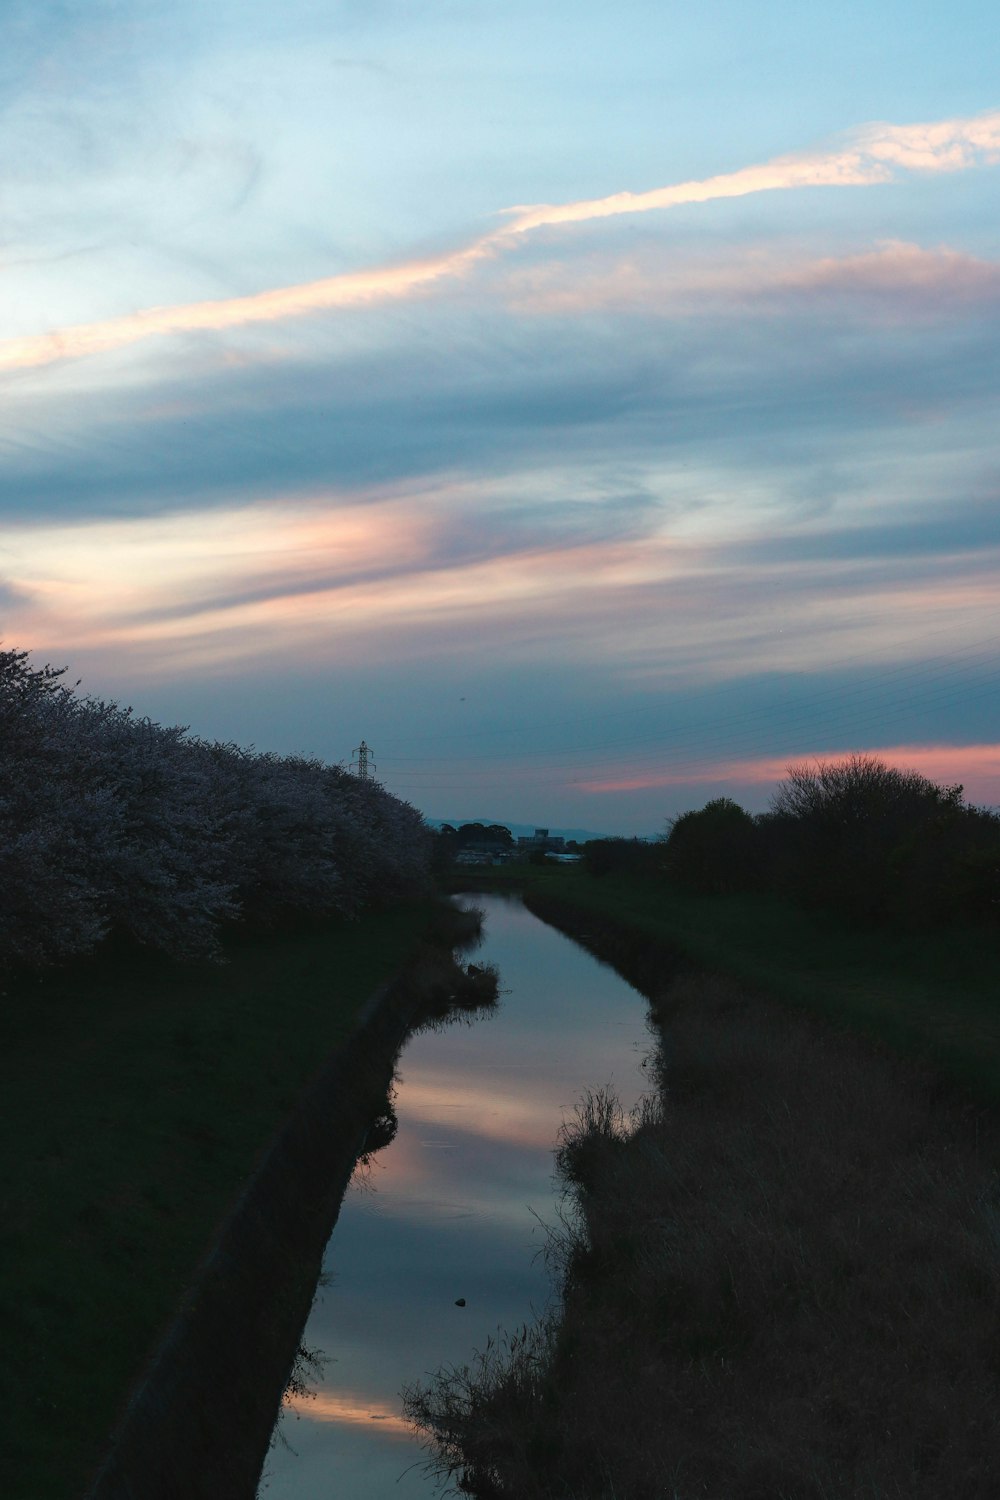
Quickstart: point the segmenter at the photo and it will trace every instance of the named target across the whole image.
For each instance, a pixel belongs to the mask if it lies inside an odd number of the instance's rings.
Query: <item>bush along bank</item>
[[[630,1120],[607,1093],[587,1099],[562,1142],[557,1161],[567,1192],[567,1225],[551,1246],[563,1296],[558,1316],[489,1347],[473,1368],[446,1371],[408,1394],[408,1412],[428,1436],[437,1465],[475,1496],[532,1500],[847,1500],[988,1500],[1000,1471],[1000,1216],[1000,1131],[995,1112],[973,1112],[929,1067],[902,1062],[842,1031],[753,995],[737,982],[697,972],[646,938],[643,956],[627,927],[528,895],[530,905],[636,980],[639,967],[663,1037],[656,1091]]]
[[[917,772],[899,769],[870,754],[854,754],[842,760],[793,766],[777,789],[769,811],[754,817],[729,798],[717,798],[670,821],[663,840],[653,844],[627,839],[596,840],[584,847],[587,866],[592,874],[627,873],[654,886],[666,884],[703,896],[762,891],[785,897],[803,908],[827,911],[867,927],[913,931],[963,924],[996,930],[1000,923],[1000,812],[966,804],[962,785],[940,786]]]
[[[135,1388],[86,1500],[177,1500],[252,1500],[285,1390],[294,1383],[301,1336],[320,1271],[323,1253],[356,1161],[387,1144],[392,1138],[391,1080],[399,1049],[413,1026],[496,1001],[497,977],[491,969],[458,963],[449,948],[468,934],[469,917],[442,907],[433,941],[424,945],[392,983],[372,997],[361,1026],[321,1070],[266,1153],[243,1194],[222,1225],[172,1325]]]

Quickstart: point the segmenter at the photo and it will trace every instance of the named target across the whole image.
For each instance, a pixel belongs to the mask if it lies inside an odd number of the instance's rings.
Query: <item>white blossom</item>
[[[238,918],[261,925],[299,914],[349,916],[421,888],[428,877],[427,831],[419,813],[381,788],[312,758],[275,756],[227,743],[206,743],[179,727],[163,727],[116,704],[78,695],[62,683],[62,670],[32,667],[26,652],[0,652],[0,962],[42,964],[87,954],[111,931],[184,960],[217,954],[222,925]]]

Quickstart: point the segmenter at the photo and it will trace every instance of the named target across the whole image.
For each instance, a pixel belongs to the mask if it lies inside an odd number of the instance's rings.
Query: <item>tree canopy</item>
[[[0,926],[0,962],[47,963],[87,954],[111,931],[183,959],[215,955],[222,923],[241,919],[267,923],[293,913],[352,915],[372,903],[390,901],[422,884],[428,872],[428,836],[420,813],[379,786],[313,758],[275,755],[191,736],[184,727],[159,725],[117,704],[79,695],[63,683],[61,669],[32,666],[26,651],[0,650]]]

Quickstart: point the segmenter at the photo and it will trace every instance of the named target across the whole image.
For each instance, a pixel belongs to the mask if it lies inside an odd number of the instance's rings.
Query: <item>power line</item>
[[[538,724],[532,720],[505,724],[486,729],[449,729],[451,740],[476,741],[517,735],[523,737],[537,732]],[[1000,636],[992,635],[972,643],[969,651],[939,653],[931,659],[944,663],[951,661],[959,662],[988,654],[992,650],[1000,650]],[[868,652],[860,652],[824,665],[827,671],[846,670],[856,666],[868,667],[871,659]],[[912,652],[952,633],[952,626],[941,626],[914,639],[907,638],[906,645]],[[883,676],[910,673],[919,674],[927,669],[926,661],[909,661],[885,669]],[[608,710],[588,711],[584,722],[586,726],[621,718],[621,706]],[[719,689],[715,683],[689,690],[685,700],[691,704],[711,696]],[[561,728],[579,729],[582,720],[578,717],[545,721],[549,730]],[[648,707],[637,706],[629,711],[633,718],[643,718],[662,711],[656,704]],[[437,755],[428,757],[399,756],[398,760],[439,762]],[[432,731],[407,736],[407,743],[433,737]],[[801,675],[793,670],[783,673],[785,677]],[[835,693],[837,689],[831,688],[826,692]],[[515,755],[524,753],[516,750]]]
[[[772,713],[763,709],[743,716],[735,734],[730,724],[723,730],[707,727],[656,740],[661,749],[628,759],[630,769],[641,770],[668,757],[676,766],[678,755],[697,748],[697,756],[683,765],[705,766],[709,755],[748,755],[773,749],[775,735],[769,723],[756,722]],[[996,671],[983,680],[981,691],[969,692],[976,680],[937,684],[937,691],[915,700],[911,692],[902,697],[888,698],[883,694],[876,702],[848,704],[839,710],[837,725],[819,733],[843,736],[876,725],[883,726],[888,713],[903,709],[918,711],[949,706],[953,702],[976,703],[996,693]],[[568,773],[588,779],[621,767],[620,755],[611,763],[602,758],[587,766],[586,755],[604,747],[591,746],[568,757],[566,751],[544,752],[544,758],[558,757],[556,764],[539,764],[542,755],[534,757],[532,764],[504,765],[503,776],[557,784],[551,777],[562,768],[559,784],[564,784]],[[489,765],[449,769],[438,764],[438,769],[393,772],[393,780],[416,785],[435,785],[427,776],[445,782],[496,779],[497,771]],[[815,736],[816,704],[805,703],[793,714],[783,716],[779,725],[782,739],[812,730]],[[490,762],[508,759],[500,755],[487,757]]]
[[[739,712],[740,740],[744,740],[747,726],[755,726],[760,721],[770,722],[779,711],[783,730],[803,725],[832,711],[854,715],[871,704],[882,714],[903,708],[912,709],[936,706],[993,679],[1000,668],[991,652],[955,665],[944,661],[935,668],[922,664],[893,669],[872,680],[853,687],[840,686],[805,695],[786,711],[766,702]],[[574,746],[577,756],[613,751],[647,745],[676,749],[690,742],[702,743],[716,737],[710,728],[691,728],[669,736],[666,730],[653,734],[635,735]],[[534,765],[547,760],[564,761],[568,752],[563,748],[491,752],[484,757],[491,763],[529,761]],[[446,775],[449,762],[440,758],[402,757],[392,757],[393,766],[436,766]],[[885,684],[894,677],[893,687],[903,691],[887,695]],[[939,689],[934,693],[913,693],[914,686]],[[732,720],[733,707],[724,705],[719,711]],[[543,726],[537,722],[530,731],[536,737]],[[726,687],[721,684],[713,691],[723,695]],[[452,763],[465,764],[464,760],[455,758]],[[849,699],[846,709],[842,707],[846,695]],[[420,771],[396,774],[428,774]],[[977,694],[966,699],[977,702]]]

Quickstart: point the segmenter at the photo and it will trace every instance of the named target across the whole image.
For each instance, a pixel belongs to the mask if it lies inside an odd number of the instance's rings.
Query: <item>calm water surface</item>
[[[643,999],[609,969],[509,898],[477,895],[458,900],[486,909],[485,938],[475,957],[498,965],[503,993],[499,1010],[472,1023],[416,1036],[408,1043],[398,1066],[396,1139],[374,1159],[368,1184],[352,1184],[325,1255],[327,1285],[319,1293],[302,1341],[330,1357],[313,1398],[284,1414],[278,1428],[292,1450],[277,1442],[269,1457],[260,1488],[261,1500],[327,1500],[347,1494],[354,1500],[423,1500],[437,1492],[423,1465],[426,1455],[401,1417],[400,1388],[447,1363],[469,1363],[499,1326],[512,1331],[546,1307],[551,1285],[540,1253],[557,1199],[552,1157],[560,1126],[587,1090],[611,1083],[626,1109],[644,1092],[642,1061],[651,1048]]]

